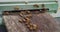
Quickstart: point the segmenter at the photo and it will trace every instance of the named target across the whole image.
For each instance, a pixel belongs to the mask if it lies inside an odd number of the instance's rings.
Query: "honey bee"
[[[28,26],[29,29],[32,30],[37,30],[38,28],[39,27],[35,24],[30,23]]]
[[[9,15],[9,12],[5,12],[6,15]]]
[[[25,17],[30,18],[32,17],[32,14],[29,14]]]
[[[31,22],[28,26],[29,30],[33,30],[33,27]]]
[[[30,24],[30,21],[26,21],[25,25],[26,23],[26,25]]]
[[[36,24],[33,24],[33,30],[37,30],[37,28],[38,28]]]
[[[14,10],[19,10],[19,8],[20,7],[16,6],[15,5]]]
[[[26,11],[27,15],[28,14],[32,13],[30,11]]]
[[[18,19],[20,20],[18,21],[22,23],[23,22],[22,19]]]
[[[26,23],[26,21],[27,20],[23,19],[23,22]]]
[[[24,18],[28,21],[30,21],[30,19],[28,17]]]

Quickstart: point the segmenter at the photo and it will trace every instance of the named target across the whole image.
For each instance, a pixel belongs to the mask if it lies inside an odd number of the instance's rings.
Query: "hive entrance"
[[[46,11],[50,9],[46,9],[44,8],[42,9],[32,9],[22,10],[18,10],[6,11],[3,12],[3,16],[4,15],[10,14],[9,15],[15,14],[19,14],[20,12],[24,12],[24,13],[29,11],[32,15],[33,14],[43,13],[48,12]],[[27,12],[27,14],[28,14],[28,13]]]

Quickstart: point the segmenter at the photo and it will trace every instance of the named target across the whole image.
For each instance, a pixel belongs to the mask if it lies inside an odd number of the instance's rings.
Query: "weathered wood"
[[[57,24],[55,19],[54,21],[54,18],[48,14],[46,13],[41,13],[39,14],[32,14],[31,22],[34,24],[37,24],[38,26],[38,30],[36,31],[29,31],[29,30],[25,25],[24,23],[20,23],[18,20],[22,18],[23,17],[21,17],[18,15],[7,15],[3,16],[4,21],[8,30],[8,32],[55,32],[57,29]]]

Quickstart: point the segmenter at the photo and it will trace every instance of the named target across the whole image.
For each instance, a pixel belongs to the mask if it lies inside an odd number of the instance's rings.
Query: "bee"
[[[23,19],[23,22],[26,23],[26,21],[27,20]]]
[[[22,23],[24,21],[21,19],[19,19],[19,22]]]
[[[24,15],[20,13],[19,15],[22,16]]]
[[[28,21],[30,21],[30,19],[28,17],[24,18]]]
[[[28,14],[26,17],[28,18],[32,18],[32,14]]]
[[[32,12],[28,11],[25,13],[29,14]]]
[[[30,29],[28,30],[33,30],[33,27],[31,22],[27,27]]]
[[[20,7],[16,6],[15,5],[14,10],[19,10],[19,8]]]
[[[39,27],[35,24],[33,24],[33,30],[37,30],[38,28]]]
[[[29,30],[37,30],[38,28],[39,27],[35,24],[30,23],[28,26]]]
[[[25,25],[26,23],[26,25],[30,24],[30,21],[26,21]]]
[[[5,12],[6,15],[9,15],[9,12]]]

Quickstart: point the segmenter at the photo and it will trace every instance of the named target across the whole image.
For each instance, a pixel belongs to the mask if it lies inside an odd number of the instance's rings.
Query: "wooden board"
[[[54,21],[54,18],[48,14],[46,13],[42,13],[38,14],[32,14],[31,22],[34,24],[37,24],[39,29],[36,31],[32,31],[28,30],[28,28],[23,24],[18,21],[18,20],[22,18],[23,17],[21,17],[18,15],[4,15],[3,18],[5,23],[8,30],[8,32],[55,32],[57,29],[57,24],[55,19]]]

